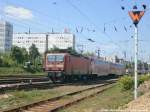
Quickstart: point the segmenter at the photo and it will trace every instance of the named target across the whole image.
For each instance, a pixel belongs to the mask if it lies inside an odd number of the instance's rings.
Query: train
[[[48,74],[48,77],[54,82],[58,80],[64,81],[69,80],[82,80],[93,79],[99,76],[116,75],[120,76],[121,75],[125,74],[125,66],[122,64],[109,62],[102,60],[98,58],[92,57],[86,57],[82,55],[75,55],[68,53],[45,53],[44,64],[43,63],[44,72],[45,70]]]

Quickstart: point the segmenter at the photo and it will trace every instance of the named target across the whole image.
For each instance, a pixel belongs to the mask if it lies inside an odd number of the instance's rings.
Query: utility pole
[[[126,65],[127,65],[126,56],[126,51],[123,52],[124,56],[123,64]]]
[[[134,42],[135,46],[134,44],[135,50],[135,54],[134,52],[135,58],[134,63],[135,61],[135,65],[134,72],[135,70],[135,75],[134,82],[135,80],[134,91],[134,99],[137,99],[137,81],[138,69],[137,71],[138,63],[138,26],[136,23],[135,28],[135,44]]]
[[[134,99],[137,99],[138,94],[137,89],[137,81],[138,69],[137,68],[138,64],[137,66],[138,62],[138,24],[143,15],[144,15],[145,11],[129,11],[129,15],[133,21],[133,23],[135,27],[135,31],[134,40],[135,40],[134,45],[134,52],[135,50],[134,55],[134,65],[135,63],[134,70],[134,76],[135,74],[134,79]]]
[[[124,58],[125,62],[126,60],[126,56],[127,58],[126,53],[126,51],[123,52]]]
[[[98,58],[100,58],[100,53],[101,51],[99,47],[97,51],[98,55]]]
[[[150,77],[150,56],[149,54],[149,58],[148,69],[148,74]]]
[[[31,34],[31,31],[29,26],[29,32],[27,33]]]
[[[46,39],[45,50],[45,54],[48,50],[48,36],[50,35],[46,34]]]

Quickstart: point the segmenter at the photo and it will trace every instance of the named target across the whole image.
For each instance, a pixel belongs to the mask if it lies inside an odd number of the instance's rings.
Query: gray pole
[[[48,50],[48,34],[46,34],[46,39],[45,50],[45,54]]]
[[[136,23],[135,28],[135,60],[134,61],[135,65],[134,70],[135,74],[134,81],[134,99],[137,99],[137,94],[138,96],[137,89],[137,82],[138,68],[137,70],[138,62],[138,26]]]
[[[138,86],[137,82],[139,82],[137,80],[138,76],[137,78],[138,74],[138,68],[137,70],[138,66],[138,24],[143,15],[144,15],[145,11],[131,11],[130,10],[129,15],[133,21],[133,23],[135,26],[135,36],[134,34],[135,41],[134,48],[135,46],[135,51],[134,56],[135,54],[134,67],[135,76],[134,79],[134,99],[137,99],[138,94],[137,89],[137,84]]]
[[[100,58],[100,51],[101,51],[99,47],[97,51],[98,55],[98,58]]]
[[[83,54],[83,47],[85,46],[81,45],[81,54]]]

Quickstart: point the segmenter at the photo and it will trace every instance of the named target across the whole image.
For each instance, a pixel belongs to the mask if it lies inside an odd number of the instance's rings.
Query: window
[[[55,60],[55,55],[48,55],[47,60],[48,58],[48,62],[54,62]]]
[[[60,61],[58,62],[60,62],[64,60],[64,55],[49,55],[47,56],[48,62]]]
[[[56,61],[63,61],[64,59],[64,55],[56,55]]]

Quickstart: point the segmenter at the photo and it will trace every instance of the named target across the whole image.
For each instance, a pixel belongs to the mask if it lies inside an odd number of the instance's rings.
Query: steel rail
[[[0,85],[5,84],[11,84],[23,82],[25,83],[26,82],[30,82],[30,81],[34,82],[47,81],[50,79],[46,77],[40,77],[42,78],[38,77],[36,78],[4,78],[0,79]]]
[[[40,88],[44,89],[45,88],[52,88],[62,86],[68,85],[66,84],[60,84],[62,83],[58,84],[60,83],[56,84],[51,83],[53,82],[47,81],[43,81],[45,82],[39,82],[25,83],[10,84],[2,85],[0,85],[0,93],[4,93],[8,90],[23,90],[27,89]]]

